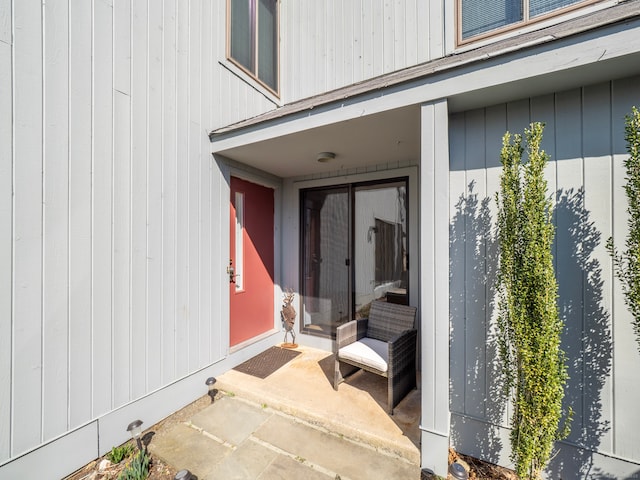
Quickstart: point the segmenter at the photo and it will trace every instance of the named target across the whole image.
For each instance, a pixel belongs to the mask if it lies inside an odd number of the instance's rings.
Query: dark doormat
[[[233,368],[234,370],[260,378],[264,379],[271,374],[276,371],[302,352],[274,346]]]

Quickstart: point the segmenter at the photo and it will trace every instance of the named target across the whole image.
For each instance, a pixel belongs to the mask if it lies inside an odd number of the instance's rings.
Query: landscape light
[[[139,419],[132,422],[128,425],[127,430],[136,441],[139,450],[141,451],[143,450],[141,438],[142,429],[141,426],[143,422]]]
[[[210,397],[212,403],[214,400],[216,391],[214,390],[213,386],[216,382],[216,379],[213,377],[209,377],[205,382],[208,387],[208,394]]]
[[[197,480],[197,477],[190,472],[189,470],[184,469],[179,471],[178,471],[174,478],[174,480]]]
[[[462,464],[458,463],[459,462],[455,462],[450,465],[449,472],[452,478],[456,480],[467,480],[469,477],[468,473]]]

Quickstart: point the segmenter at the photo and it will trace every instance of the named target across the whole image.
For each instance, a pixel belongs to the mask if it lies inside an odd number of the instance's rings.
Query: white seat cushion
[[[388,368],[388,343],[378,340],[365,337],[360,340],[341,348],[338,352],[338,358],[346,360],[350,360],[372,367],[385,373]]]

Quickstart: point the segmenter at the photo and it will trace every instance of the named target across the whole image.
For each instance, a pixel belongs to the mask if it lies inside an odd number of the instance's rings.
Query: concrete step
[[[232,370],[218,377],[216,386],[219,390],[257,404],[266,406],[350,440],[364,444],[387,454],[399,457],[416,466],[420,465],[419,431],[420,411],[420,390],[413,390],[395,409],[393,417],[386,413],[387,384],[386,379],[366,372],[357,373],[335,391],[332,385],[334,363],[333,353],[301,346],[301,354],[265,379],[259,378]]]

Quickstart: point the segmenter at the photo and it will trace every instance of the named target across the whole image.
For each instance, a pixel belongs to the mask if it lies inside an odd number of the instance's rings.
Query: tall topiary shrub
[[[522,135],[504,134],[501,154],[502,170],[500,189],[496,197],[499,209],[497,222],[499,249],[498,292],[498,323],[501,364],[509,390],[512,394],[514,410],[511,420],[511,437],[512,456],[519,478],[539,478],[551,455],[554,443],[559,437],[559,426],[562,415],[562,401],[567,377],[564,354],[560,347],[563,325],[559,317],[557,305],[557,288],[551,251],[554,235],[552,220],[552,205],[546,193],[547,185],[543,175],[548,156],[540,147],[544,126],[540,123],[533,123],[525,130],[527,161],[523,163]]]
[[[633,106],[631,115],[625,116],[625,138],[629,155],[624,163],[626,170],[626,183],[624,187],[628,202],[628,231],[624,252],[620,253],[615,249],[612,237],[607,240],[607,248],[612,256],[614,265],[614,273],[621,280],[625,302],[633,317],[633,328],[640,348],[640,113],[637,108]]]

